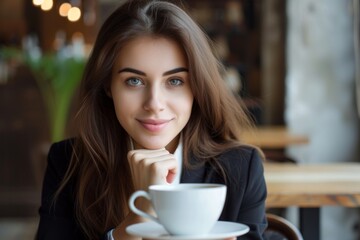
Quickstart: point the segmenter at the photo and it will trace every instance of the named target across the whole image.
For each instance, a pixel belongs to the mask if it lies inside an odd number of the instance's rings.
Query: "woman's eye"
[[[178,86],[183,84],[183,81],[179,79],[178,79],[174,78],[176,79],[171,79],[169,80],[169,84],[173,86]]]
[[[142,80],[141,80],[137,78],[130,78],[126,80],[126,83],[131,86],[138,86],[143,84]]]

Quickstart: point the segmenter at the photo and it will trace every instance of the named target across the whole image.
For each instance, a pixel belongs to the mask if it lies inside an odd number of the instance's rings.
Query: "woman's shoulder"
[[[73,148],[75,140],[76,139],[70,138],[72,139],[68,139],[53,143],[50,147],[49,154],[51,156],[57,158],[63,158],[67,159],[72,157],[71,156],[73,152]]]
[[[240,161],[244,162],[253,161],[262,161],[263,159],[262,155],[259,149],[255,147],[248,145],[239,145],[241,146],[234,147],[222,152],[219,156],[218,159],[221,161]]]
[[[227,172],[231,172],[234,174],[239,174],[239,172],[244,173],[258,172],[262,172],[262,167],[264,160],[263,156],[260,150],[255,147],[250,146],[246,145],[242,145],[230,149],[225,151],[219,155],[217,159],[220,161],[221,165],[227,169]]]
[[[67,153],[65,152],[72,151],[72,150],[75,140],[74,138],[69,138],[64,140],[52,143],[51,147],[50,148],[51,151],[62,152]]]
[[[71,158],[73,153],[73,147],[75,140],[75,139],[71,138],[73,139],[68,139],[53,143],[50,147],[48,155],[48,166],[52,167],[52,168],[57,170],[59,176],[60,175],[64,175],[70,163]]]

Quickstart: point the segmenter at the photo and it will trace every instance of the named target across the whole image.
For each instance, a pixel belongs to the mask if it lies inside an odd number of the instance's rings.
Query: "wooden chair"
[[[276,215],[275,214],[267,213],[266,216],[267,216],[268,226],[265,232],[265,234],[269,240],[303,240],[302,234],[300,232],[296,226],[284,218]]]

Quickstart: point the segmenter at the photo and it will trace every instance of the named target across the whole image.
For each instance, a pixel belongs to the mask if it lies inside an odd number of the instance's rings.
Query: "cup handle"
[[[155,217],[139,209],[135,206],[135,200],[139,197],[143,197],[150,201],[151,204],[151,198],[147,191],[140,190],[135,192],[130,196],[129,202],[129,206],[131,210],[132,211],[136,214],[145,218],[151,219],[153,221],[160,223],[158,219]]]

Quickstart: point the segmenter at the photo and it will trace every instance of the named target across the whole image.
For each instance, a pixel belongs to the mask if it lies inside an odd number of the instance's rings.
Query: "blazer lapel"
[[[206,175],[206,164],[202,164],[191,169],[187,168],[183,168],[180,180],[180,183],[203,183]],[[194,162],[195,164],[196,160],[192,158],[190,162]]]

